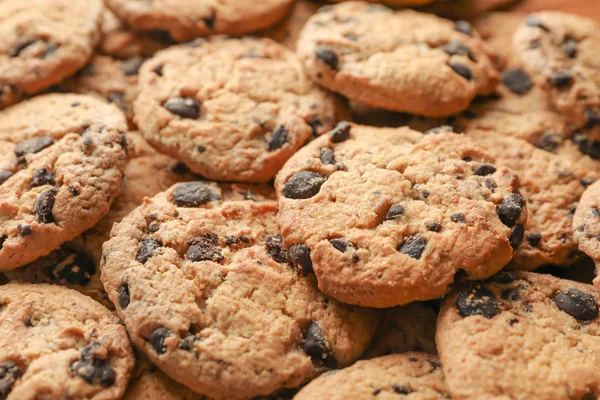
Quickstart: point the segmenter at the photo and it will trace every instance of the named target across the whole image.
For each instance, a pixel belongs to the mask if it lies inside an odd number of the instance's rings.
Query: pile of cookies
[[[217,1],[63,0],[0,0],[0,399],[194,400],[209,399],[600,399],[600,279],[593,279],[600,257],[600,24],[579,15],[548,11],[529,14],[490,11],[511,1],[426,0],[338,1],[330,5],[308,0]]]

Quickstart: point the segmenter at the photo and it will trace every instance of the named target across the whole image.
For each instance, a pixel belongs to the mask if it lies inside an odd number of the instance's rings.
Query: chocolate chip
[[[321,187],[325,181],[325,177],[318,173],[310,171],[301,171],[294,174],[286,183],[283,190],[284,197],[292,199],[305,199],[310,198],[319,193]]]
[[[51,276],[56,279],[64,280],[71,284],[82,285],[86,285],[90,283],[92,277],[96,271],[96,265],[93,259],[86,255],[78,252],[75,250],[62,247],[56,256],[56,261],[51,267]]]
[[[116,380],[114,372],[106,359],[96,357],[94,353],[94,347],[99,346],[99,342],[92,342],[81,350],[81,358],[71,364],[71,371],[76,375],[80,377],[90,384],[98,384],[105,388],[113,386]]]
[[[285,126],[281,125],[276,128],[268,142],[268,150],[273,151],[278,149],[284,146],[288,141],[288,131]]]
[[[276,262],[280,263],[284,263],[288,261],[287,250],[283,245],[283,241],[281,236],[269,236],[266,240],[266,248],[268,253]]]
[[[47,59],[45,58],[47,58],[57,51],[60,47],[60,45],[56,43],[52,42],[48,42],[41,56],[41,58]]]
[[[472,60],[475,61],[474,57],[470,48],[460,41],[454,40],[441,47],[443,51],[450,55],[459,55],[467,57]]]
[[[457,308],[462,317],[480,315],[488,319],[492,318],[501,312],[500,308],[496,299],[493,294],[487,289],[480,286],[464,288],[459,294],[456,301]]]
[[[427,190],[423,190],[422,195],[424,198],[428,198],[430,194],[431,193]]]
[[[141,263],[144,264],[151,258],[153,257],[157,249],[163,246],[159,242],[151,238],[146,238],[142,243],[142,245],[138,251],[136,256],[136,260]]]
[[[308,329],[303,347],[305,353],[310,356],[312,360],[319,363],[323,363],[326,367],[334,369],[338,367],[338,363],[328,346],[323,331],[317,322],[312,322]]]
[[[577,46],[578,44],[576,39],[569,37],[567,37],[564,42],[563,41],[562,47],[566,54],[569,58],[575,58],[577,55]]]
[[[570,72],[564,71],[555,71],[551,73],[550,80],[550,84],[554,87],[559,88],[563,88],[571,86],[573,82],[573,77]]]
[[[513,282],[517,279],[515,274],[514,273],[506,272],[500,272],[487,279],[488,282],[499,284],[508,284]]]
[[[153,70],[153,72],[157,75],[161,77],[163,76],[164,65],[161,64],[161,65],[156,66]]]
[[[196,148],[198,152],[202,153],[206,151],[206,147],[202,145],[198,145]]]
[[[198,119],[200,115],[200,103],[196,99],[180,97],[174,97],[167,100],[163,103],[163,107],[167,109],[170,112],[179,116],[183,118],[194,119]]]
[[[594,159],[600,159],[600,141],[593,140],[585,134],[580,133],[573,136],[573,142],[578,145],[579,149],[582,153],[587,155]]]
[[[148,341],[158,356],[167,352],[167,346],[164,341],[171,335],[171,331],[165,327],[161,327],[154,330],[149,336]]]
[[[401,253],[418,260],[421,258],[422,254],[426,248],[427,240],[422,234],[417,234],[413,236],[406,237],[405,240],[398,250]]]
[[[331,148],[324,148],[320,150],[320,155],[319,157],[322,163],[326,165],[332,165],[336,163],[334,152]]]
[[[597,181],[598,180],[594,177],[585,177],[580,179],[580,183],[583,187],[587,187]]]
[[[546,133],[537,140],[535,144],[536,147],[550,152],[554,152],[563,139],[560,136],[552,133]]]
[[[600,125],[600,113],[591,109],[587,109],[584,114],[584,116],[586,120],[585,127],[586,129],[590,129],[596,126]]]
[[[339,251],[343,253],[347,251],[350,247],[350,249],[354,249],[354,246],[343,238],[334,238],[329,240],[333,247]]]
[[[22,371],[17,367],[15,361],[10,360],[0,363],[0,399],[7,399],[12,389],[16,382],[22,375]]]
[[[450,214],[450,219],[455,222],[458,223],[464,223],[465,221],[465,215],[462,213],[456,213],[451,215]]]
[[[437,127],[427,130],[424,132],[423,133],[427,135],[428,134],[438,134],[444,132],[452,133],[454,132],[454,128],[452,126],[448,125],[444,125]]]
[[[314,272],[311,257],[310,258],[311,250],[306,245],[298,244],[296,245],[292,245],[288,250],[288,257],[291,264],[306,276]]]
[[[510,194],[504,198],[501,204],[498,209],[498,214],[500,219],[506,226],[511,227],[515,225],[521,214],[525,201],[522,195],[518,194]]]
[[[190,352],[194,350],[195,344],[198,341],[200,341],[200,339],[194,335],[188,335],[179,343],[178,348],[186,351]]]
[[[179,175],[185,175],[191,172],[190,171],[190,170],[185,163],[181,162],[176,162],[171,169],[171,171]]]
[[[474,168],[474,173],[479,176],[486,176],[492,174],[496,172],[496,167],[492,165],[488,164],[481,164]]]
[[[116,91],[108,92],[107,98],[109,102],[116,105],[120,110],[124,111],[128,111],[129,105],[125,99],[124,93]],[[84,141],[84,154],[90,154],[92,149],[88,146],[86,151],[86,144]],[[93,144],[90,142],[88,142],[88,145]]]
[[[220,198],[219,194],[213,190],[210,186],[203,182],[188,182],[182,183],[175,187],[173,194],[173,198],[176,205],[182,207],[196,207],[214,201],[219,200]]]
[[[79,196],[79,190],[73,185],[69,185],[68,188],[72,195],[75,197]]]
[[[528,15],[526,22],[527,26],[540,28],[541,29],[547,32],[551,32],[550,31],[541,21],[537,16],[531,15],[529,17]]]
[[[1,237],[0,235],[0,249],[2,248],[4,243],[8,238],[6,235],[2,235]]]
[[[413,392],[412,390],[404,386],[394,385],[391,386],[395,393],[400,394],[407,395]]]
[[[136,57],[122,62],[121,67],[121,69],[126,76],[133,76],[137,75],[141,66],[145,59],[140,57]]]
[[[6,181],[12,176],[14,175],[14,172],[10,171],[2,170],[0,170],[0,185],[4,183]]]
[[[54,144],[54,140],[49,137],[41,136],[43,137],[36,137],[30,138],[20,142],[15,146],[13,150],[14,154],[18,157],[24,156],[26,154],[33,154],[37,153],[46,148]]]
[[[32,38],[28,39],[24,39],[19,41],[8,53],[9,57],[17,57],[28,47],[40,41],[42,39],[36,38]]]
[[[390,208],[387,214],[386,219],[387,220],[391,220],[395,219],[400,216],[404,215],[405,211],[404,207],[399,204],[395,204],[390,207]]]
[[[577,289],[571,288],[564,292],[560,292],[555,296],[554,300],[559,309],[564,312],[579,320],[592,320],[596,318],[599,312],[598,305],[593,296]]]
[[[216,13],[213,9],[210,16],[203,18],[202,19],[207,28],[207,29],[212,30],[214,29],[214,26],[216,18]]]
[[[430,231],[436,232],[440,232],[442,228],[440,224],[436,222],[426,222],[425,224],[426,228]]]
[[[24,237],[27,236],[31,235],[32,231],[32,229],[31,225],[27,224],[18,224],[17,228],[19,232],[20,235]]]
[[[55,177],[53,173],[44,168],[35,171],[32,178],[30,182],[30,187],[36,187],[46,185],[55,185]]]
[[[336,125],[330,133],[331,142],[338,143],[345,141],[349,138],[350,134],[351,124],[346,121],[342,121]]]
[[[505,86],[514,93],[521,95],[526,93],[534,86],[529,76],[526,72],[521,69],[515,68],[506,68],[502,74],[502,81]]]
[[[533,247],[534,247],[538,246],[541,241],[542,237],[543,236],[539,233],[529,233],[527,236],[527,240],[529,244]]]
[[[191,242],[186,253],[186,258],[191,261],[209,261],[218,262],[222,261],[224,257],[222,254],[221,249],[217,246],[218,242],[218,236],[213,233],[206,233],[200,238],[196,239]]]
[[[52,209],[54,205],[57,192],[57,188],[50,188],[45,190],[41,193],[36,201],[34,208],[34,211],[37,217],[38,222],[43,223],[52,223],[55,221],[54,217],[52,213]]]
[[[456,31],[460,32],[472,37],[473,35],[473,29],[472,25],[468,22],[463,20],[459,20],[455,22],[455,26],[454,27]]]
[[[316,57],[324,63],[331,69],[337,71],[339,67],[339,63],[338,56],[332,50],[325,46],[317,46],[316,51]]]
[[[451,62],[449,65],[452,70],[456,73],[464,78],[469,81],[473,78],[471,70],[467,65],[454,61],[456,62]]]
[[[523,225],[516,225],[512,230],[511,235],[509,238],[509,242],[512,248],[515,250],[519,247],[524,237],[524,229]]]
[[[126,309],[130,302],[130,294],[128,286],[128,284],[124,283],[119,287],[118,292],[118,302],[121,309]]]
[[[318,136],[319,132],[321,127],[323,127],[323,124],[320,117],[316,116],[315,116],[310,120],[309,125],[311,126],[312,132],[314,136]]]

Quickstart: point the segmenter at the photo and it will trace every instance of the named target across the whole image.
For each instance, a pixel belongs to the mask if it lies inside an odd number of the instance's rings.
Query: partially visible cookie
[[[210,41],[199,41],[160,52],[142,66],[140,74],[140,94],[135,103],[135,120],[145,138],[161,151],[186,163],[191,170],[211,180],[246,182],[268,182],[289,158],[313,135],[321,134],[332,128],[343,109],[334,95],[319,88],[306,76],[301,65],[292,52],[272,40],[251,38],[235,39],[216,38]]]
[[[293,156],[276,177],[276,185],[280,207],[278,221],[285,246],[300,249],[308,256],[302,263],[305,269],[314,270],[321,288],[325,293],[346,303],[384,308],[420,300],[434,299],[447,293],[459,268],[473,279],[491,276],[510,261],[521,229],[526,220],[525,199],[520,193],[517,174],[500,164],[467,136],[447,132],[447,127],[434,128],[425,135],[407,128],[390,129],[361,126],[342,122],[328,134],[316,139]]]
[[[0,270],[10,270],[21,266],[49,253],[61,244],[72,239],[94,225],[107,212],[113,200],[119,193],[126,161],[125,119],[117,108],[93,97],[80,95],[52,94],[37,97],[13,106],[0,113],[0,207],[2,218],[0,225]]]
[[[37,93],[59,82],[73,74],[87,63],[99,38],[99,28],[103,6],[101,0],[78,1],[60,0],[5,0],[0,3],[0,36],[2,40],[0,44],[0,109],[12,104],[24,97]]]
[[[122,61],[107,56],[95,55],[84,69],[74,76],[68,79],[59,85],[58,89],[64,92],[68,92],[98,96],[118,106],[125,115],[130,124],[133,125],[133,113],[132,102],[137,97],[138,91],[138,71],[144,59],[140,57],[137,57]]]
[[[103,400],[120,399],[125,390],[134,361],[129,339],[123,325],[108,309],[76,291],[56,286],[40,284],[10,283],[0,287],[0,396],[7,400],[32,399],[94,399]]]
[[[459,285],[444,301],[437,327],[436,341],[448,388],[453,399],[534,399],[543,400],[596,398],[600,393],[600,374],[596,367],[600,352],[600,321],[598,317],[600,294],[593,286],[539,274],[522,272],[499,274],[484,282]]]
[[[293,4],[293,0],[262,0],[258,2],[250,2],[246,0],[231,0],[226,2],[213,0],[188,1],[184,0],[155,0],[151,2],[142,2],[135,0],[106,0],[107,6],[119,17],[135,30],[147,31],[152,30],[162,30],[168,32],[175,41],[184,41],[216,34],[225,34],[233,36],[240,36],[268,28],[282,19]]]
[[[422,11],[435,14],[447,18],[458,20],[475,21],[480,17],[491,11],[498,10],[504,10],[521,1],[517,0],[443,0],[441,1],[435,1],[421,8]]]
[[[103,245],[102,282],[135,343],[170,377],[198,392],[214,398],[245,399],[259,395],[267,395],[280,388],[292,388],[306,382],[327,369],[349,365],[363,353],[373,337],[377,321],[374,311],[344,305],[326,297],[318,290],[314,276],[305,276],[288,262],[288,252],[283,246],[275,221],[277,202],[223,201],[214,189],[201,181],[178,184],[144,203],[114,227],[109,241]]]
[[[296,0],[289,14],[281,21],[272,27],[260,33],[260,37],[266,37],[274,40],[295,51],[300,32],[310,17],[317,12],[318,8],[324,4],[320,1],[304,0]]]
[[[585,170],[555,154],[539,149],[523,140],[508,136],[504,136],[492,131],[471,131],[469,136],[505,165],[513,170],[518,171],[522,192],[527,200],[528,219],[518,235],[524,239],[516,251],[511,264],[511,268],[531,270],[547,264],[566,266],[574,265],[581,257],[573,236],[572,223],[573,214],[578,202],[586,187],[600,177],[600,173]]]
[[[307,71],[318,84],[352,99],[380,108],[434,117],[451,115],[466,109],[475,96],[492,92],[498,80],[498,75],[493,66],[494,53],[480,38],[472,26],[464,21],[457,23],[428,14],[407,10],[395,12],[383,6],[359,2],[349,2],[322,9],[308,21],[299,38],[297,52]]]
[[[371,346],[364,355],[363,358],[373,358],[395,353],[397,354],[412,351],[418,351],[433,354],[437,353],[435,342],[435,329],[437,317],[436,311],[431,307],[415,302],[402,306],[382,310],[376,335]]]
[[[383,4],[389,6],[414,6],[427,4],[432,2],[435,0],[366,0],[367,2],[372,3],[376,3]],[[345,2],[354,0],[329,0],[330,2],[337,3]]]
[[[481,36],[498,55],[498,62],[497,66],[501,69],[508,65],[513,65],[519,60],[513,49],[513,44],[512,40],[515,31],[525,19],[525,14],[517,12],[491,12],[483,15],[474,22],[474,26]]]
[[[579,248],[593,259],[596,264],[597,268],[600,268],[600,181],[598,181],[589,186],[582,196],[574,216],[573,221],[574,238],[579,243]],[[599,287],[598,282],[595,282]]]
[[[422,400],[450,399],[445,383],[443,374],[437,356],[415,352],[397,354],[361,361],[345,369],[328,373],[314,380],[299,392],[294,399],[299,400],[345,400],[350,398],[357,399],[394,399],[406,397],[411,399]]]

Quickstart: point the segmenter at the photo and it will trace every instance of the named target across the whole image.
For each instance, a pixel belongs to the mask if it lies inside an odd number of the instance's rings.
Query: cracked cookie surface
[[[227,181],[266,182],[272,178],[288,158],[293,154],[314,134],[321,134],[332,128],[343,109],[334,95],[319,88],[307,77],[295,55],[283,46],[268,39],[222,39],[202,40],[160,52],[142,66],[140,74],[140,94],[134,105],[136,122],[145,138],[159,150],[186,163],[191,170],[211,180]]]
[[[145,202],[113,228],[110,239],[103,247],[102,281],[136,344],[165,372],[174,379],[198,392],[214,398],[238,399],[268,394],[280,388],[295,387],[329,368],[348,365],[359,357],[369,345],[376,328],[376,314],[372,311],[340,304],[319,292],[313,276],[306,277],[290,264],[275,223],[276,201],[222,201],[215,190],[202,181],[179,184]]]
[[[125,390],[134,361],[133,355],[125,327],[109,310],[93,300],[75,291],[57,286],[41,284],[10,283],[0,287],[0,396],[7,400],[48,398],[105,400],[120,399]]]
[[[425,135],[407,128],[375,128],[341,122],[329,133],[313,141],[291,158],[277,176],[276,185],[280,207],[278,221],[286,247],[301,247],[308,255],[307,263],[317,276],[321,290],[338,300],[353,304],[384,308],[420,300],[434,299],[447,292],[457,270],[461,269],[472,278],[490,276],[510,261],[519,231],[526,220],[525,199],[520,193],[517,174],[500,164],[468,137],[447,132],[444,127],[433,129]]]
[[[492,64],[493,52],[479,37],[471,25],[465,22],[457,23],[428,14],[407,10],[395,12],[383,6],[358,2],[349,2],[322,9],[309,20],[300,35],[297,52],[307,71],[318,84],[347,97],[376,107],[434,117],[451,115],[466,109],[475,96],[492,92],[498,80],[498,75]]]
[[[66,94],[52,94],[37,97],[4,110],[0,114],[0,212],[2,216],[0,223],[1,246],[0,251],[0,270],[11,270],[47,254],[64,242],[72,239],[95,224],[109,209],[111,203],[119,193],[126,161],[126,124],[122,113],[114,106],[89,96]]]

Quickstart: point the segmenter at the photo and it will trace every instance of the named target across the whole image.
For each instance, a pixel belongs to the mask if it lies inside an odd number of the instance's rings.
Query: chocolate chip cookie
[[[459,286],[445,299],[438,322],[436,339],[447,385],[453,399],[583,399],[596,398],[600,393],[600,375],[596,367],[600,345],[598,310],[599,293],[593,286],[534,273],[521,272],[517,273],[502,273],[480,283],[471,283]]]
[[[579,127],[594,128],[598,131],[600,124],[600,62],[597,55],[600,50],[600,25],[593,20],[572,14],[548,11],[530,14],[515,33],[514,44],[523,64],[544,86],[548,90],[555,105],[572,122]],[[600,134],[596,133],[596,139],[600,139]]]
[[[483,15],[475,21],[474,26],[481,36],[496,53],[498,56],[497,68],[502,69],[508,65],[513,65],[517,62],[518,58],[515,53],[512,42],[514,33],[526,17],[524,14],[516,12],[491,12]]]
[[[516,251],[511,264],[511,268],[531,270],[547,264],[566,266],[573,265],[581,259],[572,231],[573,213],[581,196],[586,188],[598,178],[600,174],[585,170],[555,154],[539,149],[523,140],[508,136],[503,136],[491,131],[472,131],[469,135],[491,154],[512,170],[518,171],[522,193],[527,198],[528,222],[521,228],[519,241],[515,238]]]
[[[309,20],[300,35],[297,52],[307,71],[318,84],[347,97],[376,107],[434,117],[451,115],[466,109],[475,96],[492,92],[499,78],[491,59],[495,56],[491,50],[479,37],[471,25],[465,22],[457,23],[428,14],[408,10],[395,12],[383,6],[359,2],[347,2],[323,9]]]
[[[282,21],[270,28],[260,33],[259,37],[266,37],[274,40],[295,51],[300,32],[308,20],[323,4],[321,1],[318,2],[310,0],[296,0],[290,12]]]
[[[343,400],[351,398],[356,399],[393,399],[406,397],[422,400],[449,399],[450,397],[446,388],[442,371],[437,356],[415,352],[396,354],[358,362],[352,366],[342,370],[328,373],[314,380],[299,392],[294,400]]]
[[[144,63],[140,71],[140,94],[134,105],[136,121],[145,138],[161,151],[186,163],[191,170],[211,180],[246,182],[266,182],[272,178],[288,158],[298,150],[313,134],[318,135],[331,129],[342,110],[335,96],[317,87],[305,74],[294,54],[281,45],[268,39],[219,39],[201,41],[163,51]]]
[[[324,296],[317,288],[315,278],[294,267],[294,262],[303,257],[297,251],[284,249],[275,221],[277,209],[275,201],[219,201],[219,193],[203,182],[180,183],[144,203],[113,228],[110,240],[103,245],[102,280],[134,342],[170,377],[198,392],[214,398],[239,399],[268,394],[280,388],[295,387],[327,369],[347,366],[359,357],[369,345],[376,328],[376,314],[372,311],[344,305]]]
[[[146,31],[151,30],[164,30],[176,41],[184,41],[206,36],[220,34],[239,36],[268,28],[283,18],[293,4],[293,0],[263,0],[256,2],[245,0],[220,1],[212,0],[189,1],[185,0],[155,0],[150,2],[134,0],[107,0],[106,4],[116,15],[136,30]]]
[[[0,36],[2,40],[0,47],[0,109],[17,102],[25,96],[37,93],[59,82],[73,74],[87,63],[99,38],[99,28],[103,6],[101,0],[80,1],[58,0],[3,0],[0,5]]]
[[[280,198],[278,220],[285,246],[306,254],[300,263],[308,270],[314,270],[321,289],[327,294],[346,303],[385,308],[418,300],[434,299],[447,292],[459,268],[474,279],[490,276],[509,262],[526,217],[525,198],[520,194],[517,174],[502,165],[466,136],[447,132],[448,127],[433,128],[425,135],[407,128],[392,129],[367,127],[341,122],[329,133],[313,141],[291,158],[277,176],[276,189]]]
[[[94,225],[109,209],[111,203],[119,193],[126,161],[125,137],[126,125],[123,115],[117,108],[93,97],[80,95],[51,94],[38,97],[11,107],[0,113],[0,208],[2,215],[0,226],[0,270],[10,270],[26,264],[49,253],[61,244],[72,239]]]
[[[108,309],[76,291],[56,286],[41,284],[10,283],[0,287],[0,397],[7,400],[28,399],[120,399],[125,390],[134,361],[131,348],[125,327]]]
[[[583,194],[574,216],[573,223],[574,236],[579,245],[579,248],[588,255],[595,261],[597,268],[600,268],[600,180],[590,186]]]

